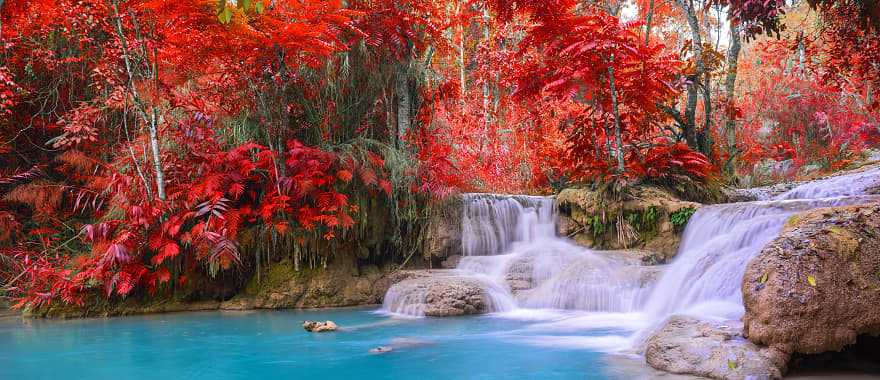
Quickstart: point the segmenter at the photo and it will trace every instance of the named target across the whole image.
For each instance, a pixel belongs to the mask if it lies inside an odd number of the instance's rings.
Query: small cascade
[[[552,236],[555,232],[555,219],[553,209],[553,198],[549,197],[517,196],[509,196],[489,194],[464,194],[463,199],[465,204],[462,219],[462,251],[465,256],[476,256],[495,255],[507,251],[514,242],[532,241],[539,238]]]
[[[805,199],[817,199],[841,197],[851,197],[865,194],[867,190],[873,186],[880,184],[880,168],[876,168],[869,170],[843,175],[810,182],[799,186],[774,198],[778,200]]]
[[[458,281],[479,281],[489,304],[489,310],[494,312],[515,309],[559,309],[589,311],[614,311],[627,312],[639,309],[644,303],[649,271],[579,246],[569,240],[556,235],[556,213],[552,197],[494,195],[490,194],[465,194],[462,221],[462,249],[464,256],[451,275]],[[415,316],[424,315],[425,290],[407,283],[392,288],[386,296],[383,310],[390,312]]]
[[[759,254],[763,247],[779,235],[788,219],[794,214],[816,208],[858,204],[870,201],[874,197],[866,196],[856,196],[809,200],[780,200],[737,203],[702,207],[691,219],[684,233],[680,249],[673,264],[667,270],[654,288],[645,312],[657,318],[676,312],[683,312],[714,317],[737,318],[743,313],[741,291],[742,277],[749,261]]]
[[[748,262],[760,253],[763,247],[779,235],[788,219],[794,214],[817,208],[862,204],[879,200],[878,196],[864,195],[868,188],[880,184],[880,168],[815,181],[799,186],[768,201],[746,202],[703,207],[692,217],[687,226],[676,259],[654,288],[645,311],[653,318],[661,318],[669,314],[683,312],[706,317],[739,318],[744,312],[742,303],[741,284]]]

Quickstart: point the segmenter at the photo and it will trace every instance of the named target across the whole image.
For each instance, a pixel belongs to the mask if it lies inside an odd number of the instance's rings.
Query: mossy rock
[[[610,200],[605,198],[600,191],[580,188],[565,189],[557,196],[556,203],[561,217],[559,233],[571,238],[581,245],[594,249],[612,250],[623,249],[642,249],[655,252],[653,263],[663,263],[668,261],[677,251],[682,233],[687,222],[702,204],[684,201],[667,191],[652,185],[629,189],[628,196],[621,200]]]

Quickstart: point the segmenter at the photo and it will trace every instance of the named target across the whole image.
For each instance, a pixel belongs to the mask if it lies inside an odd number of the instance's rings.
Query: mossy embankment
[[[643,262],[647,264],[660,264],[669,261],[676,253],[685,227],[690,218],[703,204],[682,200],[672,192],[656,186],[643,186],[627,189],[626,193],[615,197],[609,197],[606,192],[584,188],[571,188],[563,190],[555,200],[560,216],[558,232],[589,248],[605,250],[632,250],[640,255]]]

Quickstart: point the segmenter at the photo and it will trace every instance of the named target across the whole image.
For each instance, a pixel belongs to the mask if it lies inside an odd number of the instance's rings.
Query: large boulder
[[[742,288],[746,312],[744,318],[745,332],[751,341],[792,353],[817,353],[839,350],[855,342],[861,334],[880,334],[880,232],[880,204],[822,209],[793,217],[781,235],[767,246],[747,267]]]
[[[657,369],[678,374],[686,374],[719,379],[774,379],[781,378],[789,355],[770,348],[758,346],[750,342],[742,336],[741,327],[735,320],[722,323],[705,321],[683,316],[673,316],[648,340],[645,350],[645,357],[648,364]]]
[[[485,313],[491,311],[491,301],[485,289],[486,284],[478,279],[443,271],[431,271],[430,275],[414,277],[397,283],[393,285],[386,296],[384,305],[387,310],[404,314],[429,316],[434,317],[445,317]]]
[[[512,294],[517,295],[522,292],[532,289],[537,285],[534,279],[534,271],[535,257],[531,255],[525,255],[516,258],[509,263],[505,275],[505,280]]]

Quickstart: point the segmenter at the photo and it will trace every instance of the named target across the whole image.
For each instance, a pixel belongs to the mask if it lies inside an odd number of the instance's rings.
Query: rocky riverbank
[[[410,276],[409,272],[397,270],[400,265],[390,264],[380,267],[371,265],[358,266],[355,259],[341,255],[339,259],[328,262],[327,268],[303,269],[297,272],[287,260],[275,263],[260,276],[254,276],[239,292],[233,291],[205,299],[203,294],[180,292],[158,297],[134,297],[112,301],[93,301],[80,306],[60,304],[53,304],[37,310],[26,310],[25,314],[32,317],[64,318],[105,317],[161,313],[218,310],[287,309],[329,308],[380,304],[390,286]]]

